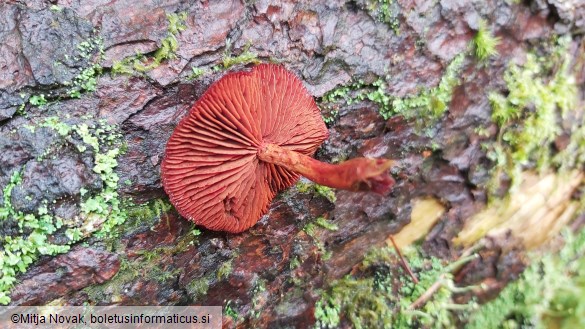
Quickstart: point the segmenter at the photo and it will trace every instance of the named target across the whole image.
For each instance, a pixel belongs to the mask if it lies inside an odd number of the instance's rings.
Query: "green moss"
[[[143,204],[130,206],[126,209],[128,220],[127,224],[125,226],[125,230],[128,231],[138,227],[153,226],[161,219],[162,215],[170,211],[173,207],[168,200],[159,198],[160,199],[155,199]]]
[[[190,297],[195,301],[202,297],[206,295],[209,288],[209,283],[212,279],[205,277],[201,278],[192,280],[186,287],[186,289]]]
[[[376,104],[380,113],[385,120],[395,115],[400,115],[409,120],[416,120],[419,126],[425,127],[429,127],[442,117],[447,110],[454,90],[460,83],[459,74],[462,68],[466,54],[462,53],[456,57],[450,62],[445,71],[438,86],[424,90],[415,95],[403,98],[395,97],[387,94],[387,86],[389,82],[389,78],[385,79],[381,78],[368,85],[364,81],[359,80],[347,86],[343,86],[335,89],[327,93],[323,96],[322,101],[327,102],[335,102],[342,99],[349,105],[358,101],[368,100]]]
[[[565,50],[570,40],[560,39],[555,51],[547,56],[538,56],[530,52],[523,65],[511,64],[504,74],[507,93],[491,92],[489,98],[492,109],[492,120],[499,127],[496,140],[482,144],[489,159],[493,162],[492,179],[487,186],[492,195],[500,189],[502,179],[510,179],[512,189],[520,184],[522,171],[533,168],[542,171],[552,167],[567,169],[574,168],[585,160],[585,141],[583,132],[585,126],[582,120],[574,120],[570,122],[572,134],[570,146],[557,154],[553,146],[554,141],[563,131],[562,124],[572,117],[571,111],[576,110],[577,90],[574,77],[569,71],[570,60]]]
[[[346,316],[348,320],[354,328],[389,328],[392,323],[392,310],[388,305],[393,301],[390,292],[382,290],[376,290],[374,287],[374,278],[356,279],[349,277],[335,281],[326,295],[322,297],[315,307],[315,317],[317,320],[317,327],[322,328],[337,328],[340,324],[342,315]]]
[[[461,53],[450,62],[445,71],[438,86],[421,92],[418,95],[404,98],[393,98],[390,107],[386,106],[386,102],[382,102],[385,106],[381,108],[381,115],[386,119],[395,114],[399,114],[408,119],[413,119],[420,118],[419,122],[433,122],[441,118],[446,111],[451,100],[454,89],[460,84],[459,74],[462,68],[466,54]],[[385,101],[386,100],[380,96],[378,97]]]
[[[249,50],[251,45],[250,43],[247,44],[239,55],[235,56],[231,53],[231,44],[229,40],[226,43],[226,49],[222,58],[222,67],[216,66],[212,70],[217,71],[224,70],[236,65],[243,65],[252,63],[256,64],[260,63],[257,54]]]
[[[510,284],[500,293],[496,299],[485,304],[476,312],[471,315],[467,328],[543,328],[585,328],[585,229],[575,236],[567,231],[564,234],[566,244],[559,253],[546,254],[542,259],[535,261],[526,269],[518,280]]]
[[[476,56],[479,60],[484,61],[490,58],[490,57],[497,56],[498,53],[496,48],[499,43],[501,39],[498,37],[493,36],[492,32],[488,28],[486,23],[484,20],[480,20],[478,29],[472,41],[472,46],[474,50]]]
[[[38,95],[32,95],[29,99],[30,104],[36,106],[41,106],[47,104],[47,101],[44,94],[40,94]]]
[[[97,81],[102,72],[102,68],[101,63],[104,59],[104,53],[103,40],[98,37],[94,37],[78,44],[76,48],[76,55],[74,56],[76,60],[82,60],[85,66],[71,81],[64,82],[63,85],[67,87],[66,91],[68,96],[72,98],[80,98],[83,93],[96,91],[97,85]],[[61,96],[49,95],[41,94],[32,94],[28,99],[29,105],[40,107],[52,102],[56,102],[61,99]],[[22,103],[17,112],[21,115],[26,115],[25,108],[27,103]],[[21,92],[20,96],[24,99],[27,95]],[[64,65],[61,62],[57,62],[53,65]],[[66,59],[70,56],[65,55]]]
[[[237,320],[238,316],[238,314],[236,310],[232,307],[233,301],[231,300],[229,300],[226,304],[224,308],[224,315],[231,317],[233,320]]]
[[[318,217],[314,222],[315,224],[324,228],[331,231],[336,231],[340,228],[337,225],[329,221],[323,217]]]
[[[329,187],[317,184],[314,184],[314,189],[316,194],[321,196],[325,198],[331,202],[331,203],[335,203],[336,199],[335,190]]]
[[[325,198],[332,203],[336,203],[336,199],[335,190],[329,187],[320,185],[306,180],[302,180],[297,182],[296,186],[297,190],[301,193],[313,193],[320,196]]]
[[[138,277],[144,280],[152,280],[163,283],[174,280],[182,273],[183,269],[175,267],[167,261],[175,255],[186,251],[197,243],[197,234],[190,233],[181,236],[174,244],[161,246],[151,249],[134,251],[138,257],[132,260],[122,259],[122,265],[116,276],[109,281],[99,285],[95,285],[85,288],[84,291],[88,293],[89,299],[95,302],[114,301],[112,296],[116,296],[122,294],[126,286],[135,284]],[[168,209],[164,200],[153,200],[147,204],[133,207],[129,210],[133,220],[144,218],[152,222],[152,215],[160,217]],[[213,272],[203,278],[195,280],[188,284],[186,288],[188,293],[195,299],[205,294],[210,284],[213,280]],[[126,232],[132,230],[132,227],[125,226],[121,229]]]
[[[337,110],[332,110],[327,114],[323,114],[322,116],[323,120],[326,124],[330,124],[334,122],[338,117],[339,115],[339,111]]]
[[[398,260],[393,250],[386,248],[373,249],[367,253],[362,263],[347,276],[331,283],[315,306],[316,328],[334,328],[340,326],[343,319],[355,328],[410,328],[414,327],[435,328],[450,328],[454,327],[477,328],[582,328],[585,324],[585,229],[574,236],[568,230],[563,233],[565,244],[561,250],[541,255],[532,255],[533,262],[515,282],[511,283],[493,300],[481,306],[472,300],[466,304],[456,304],[453,300],[454,294],[478,290],[479,286],[458,287],[454,285],[452,273],[476,255],[460,259],[447,265],[435,258],[427,258],[411,249],[403,250],[408,262],[419,280],[419,284],[414,284],[398,265]],[[440,287],[418,308],[412,310],[411,305],[438,283]]]
[[[125,285],[133,281],[139,274],[136,268],[134,268],[127,258],[124,257],[120,259],[120,268],[114,277],[108,281],[102,284],[93,285],[83,288],[82,291],[87,294],[88,300],[92,302],[99,301],[114,301],[122,295],[125,289]]]
[[[233,259],[231,259],[221,264],[219,268],[218,267],[217,276],[218,280],[220,280],[228,278],[232,271],[232,265]]]
[[[298,256],[294,256],[290,262],[289,265],[289,269],[292,270],[293,270],[297,268],[301,265],[301,262]]]
[[[251,292],[252,296],[252,300],[251,317],[256,318],[260,316],[262,308],[265,306],[265,298],[262,298],[266,290],[266,280],[260,278],[254,283],[254,287]]]
[[[142,256],[132,260],[125,258],[121,258],[121,262],[120,269],[113,278],[106,282],[99,284],[86,287],[83,290],[87,295],[90,302],[94,303],[115,302],[122,296],[129,286],[136,284],[138,278],[145,280],[151,280],[163,283],[176,279],[183,269],[175,268],[170,264],[166,267],[155,261],[158,258],[151,258],[146,255]]]
[[[323,260],[328,260],[331,256],[331,252],[326,249],[324,243],[319,238],[317,234],[317,230],[322,229],[333,231],[339,230],[336,224],[329,221],[323,217],[318,217],[313,221],[308,223],[303,227],[303,231],[312,238],[315,245],[322,256]]]
[[[188,81],[194,80],[206,73],[206,70],[202,68],[192,67],[192,73],[187,78]]]
[[[385,23],[393,30],[395,34],[399,34],[399,28],[400,24],[399,15],[399,4],[394,0],[375,0],[373,1],[369,1],[369,4],[367,4],[367,9],[371,14],[374,18],[381,22]]]
[[[167,30],[167,34],[165,38],[161,40],[161,46],[150,56],[139,54],[127,57],[119,61],[114,62],[112,66],[112,73],[130,75],[137,73],[142,73],[150,71],[160,65],[163,61],[176,58],[176,52],[178,49],[178,41],[176,36],[182,31],[186,29],[185,23],[187,16],[187,12],[182,12],[178,14],[174,13],[167,14],[168,25]]]
[[[453,308],[452,293],[458,289],[453,284],[450,268],[445,266],[436,258],[425,259],[421,254],[410,252],[408,258],[412,268],[419,278],[420,283],[414,284],[398,266],[397,257],[390,248],[378,248],[370,251],[365,257],[356,274],[347,276],[342,279],[334,281],[315,306],[316,328],[332,328],[339,327],[343,318],[355,328],[397,328],[428,327],[437,328],[452,327],[457,319],[448,311]],[[410,310],[409,306],[436,282],[441,282],[441,287],[419,310]]]
[[[328,92],[322,97],[322,101],[332,103],[342,99],[349,105],[353,103],[358,98],[360,93],[357,95],[352,95],[352,91],[359,91],[364,88],[365,84],[362,79],[348,85],[338,87]]]
[[[101,63],[104,59],[104,49],[103,40],[97,36],[96,38],[92,38],[77,45],[78,57],[85,59],[89,63],[89,66],[83,69],[72,81],[67,83],[70,86],[67,92],[70,97],[75,98],[80,98],[83,93],[96,91],[97,85],[97,80],[102,73],[102,68]],[[96,52],[98,55],[95,63],[91,63],[92,59],[91,58]]]

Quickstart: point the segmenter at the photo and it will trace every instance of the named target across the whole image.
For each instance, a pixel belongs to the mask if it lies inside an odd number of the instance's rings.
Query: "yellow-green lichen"
[[[69,222],[65,223],[63,219],[50,214],[45,203],[38,209],[37,213],[25,213],[15,210],[11,204],[11,196],[13,188],[21,182],[21,171],[15,171],[9,183],[3,190],[3,204],[0,208],[0,220],[12,220],[18,223],[19,230],[17,235],[8,235],[0,237],[2,248],[0,252],[0,268],[2,272],[0,280],[0,304],[6,304],[10,302],[9,293],[16,281],[16,276],[19,272],[24,273],[31,264],[42,255],[54,255],[68,251],[70,246],[84,237],[89,235],[100,236],[110,233],[115,226],[121,224],[126,219],[126,213],[121,209],[117,191],[118,176],[113,170],[117,165],[116,158],[119,154],[118,149],[112,146],[119,135],[113,131],[113,127],[104,124],[100,126],[76,125],[67,125],[54,116],[44,120],[40,126],[54,129],[63,138],[75,135],[87,145],[93,147],[94,157],[94,165],[93,170],[99,175],[103,182],[102,188],[92,195],[88,195],[80,205],[82,212],[81,217],[87,219],[81,228],[77,222]],[[50,242],[49,237],[62,228],[68,240],[62,244],[55,244]],[[79,194],[87,194],[82,190]]]

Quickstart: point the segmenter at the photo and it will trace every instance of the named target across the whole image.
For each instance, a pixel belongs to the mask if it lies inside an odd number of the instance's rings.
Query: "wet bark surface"
[[[338,86],[360,79],[370,83],[380,76],[392,77],[386,92],[400,98],[437,85],[451,59],[467,50],[481,18],[487,21],[501,40],[497,57],[480,66],[472,56],[467,56],[447,114],[431,127],[433,134],[423,134],[417,123],[397,116],[384,121],[375,104],[366,100],[353,104],[335,104],[340,116],[328,125],[330,136],[315,157],[328,162],[363,156],[393,158],[399,163],[392,171],[397,183],[389,196],[338,191],[334,202],[320,195],[293,188],[278,195],[267,214],[251,230],[236,235],[202,230],[200,235],[172,209],[141,215],[129,210],[127,222],[116,228],[118,235],[110,239],[88,238],[63,255],[41,257],[19,279],[11,294],[13,305],[45,304],[56,300],[61,304],[99,304],[143,305],[175,304],[228,305],[240,316],[224,318],[224,326],[283,327],[305,327],[314,324],[313,308],[321,289],[349,272],[370,248],[380,246],[410,221],[411,200],[418,197],[434,196],[448,209],[424,240],[423,247],[428,253],[449,260],[461,252],[450,243],[467,219],[486,204],[485,192],[480,186],[488,180],[487,161],[475,128],[490,125],[490,108],[486,90],[501,90],[507,62],[522,59],[529,48],[556,33],[575,33],[569,55],[577,59],[585,22],[585,5],[565,9],[559,1],[536,1],[512,5],[505,1],[392,1],[398,32],[389,24],[376,19],[364,1],[255,2],[248,4],[237,1],[112,1],[4,1],[0,7],[0,186],[7,186],[15,172],[21,172],[22,181],[14,187],[9,200],[16,211],[30,214],[46,203],[50,214],[79,223],[83,196],[99,190],[104,183],[95,170],[95,152],[89,147],[82,151],[83,137],[62,134],[40,124],[52,116],[69,125],[110,125],[120,132],[125,151],[117,159],[119,199],[131,199],[137,204],[165,197],[160,180],[160,162],[171,131],[197,98],[226,71],[212,71],[191,80],[192,68],[220,65],[226,54],[256,53],[261,61],[277,61],[299,75],[312,95],[318,98]],[[482,258],[466,266],[456,280],[471,283],[491,278],[504,284],[522,271],[522,252],[497,241],[483,251]],[[177,34],[176,58],[165,60],[151,70],[135,75],[110,75],[113,64],[135,53],[153,55],[169,32],[167,14],[186,12],[185,29]],[[95,92],[83,92],[79,98],[70,97],[71,83],[85,69],[98,61],[102,69]],[[302,228],[319,216],[340,227],[335,231],[318,229],[311,236]],[[81,50],[78,44],[93,38],[103,39],[103,59],[97,49]],[[15,234],[16,224],[8,220],[0,225],[2,235]],[[30,96],[44,94],[47,104],[32,106]],[[577,79],[583,84],[584,72],[579,72]],[[54,240],[62,239],[63,232],[56,232]],[[228,70],[245,69],[237,65]]]

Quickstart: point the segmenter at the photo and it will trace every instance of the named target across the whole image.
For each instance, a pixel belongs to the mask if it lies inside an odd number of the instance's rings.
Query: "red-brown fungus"
[[[194,105],[186,117],[182,119],[169,139],[162,165],[162,183],[171,201],[182,216],[209,229],[237,233],[252,227],[268,209],[270,202],[278,192],[291,186],[302,175],[321,185],[356,191],[369,190],[379,193],[387,193],[394,183],[388,171],[394,162],[384,159],[357,158],[335,165],[319,162],[311,157],[322,142],[329,136],[319,110],[313,99],[296,76],[279,65],[261,64],[248,71],[227,74],[211,86]]]

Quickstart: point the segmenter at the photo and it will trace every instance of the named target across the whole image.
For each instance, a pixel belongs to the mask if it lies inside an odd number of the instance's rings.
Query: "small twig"
[[[404,258],[397,245],[394,240],[392,235],[390,235],[390,239],[400,259],[402,267],[404,268],[412,279],[412,281],[416,284],[420,283],[419,282],[419,281],[412,271],[408,264]]]
[[[434,293],[446,283],[447,275],[459,269],[466,263],[480,256],[476,254],[472,254],[461,258],[451,264],[447,267],[444,268],[445,272],[440,275],[437,279],[421,296],[408,307],[409,310],[413,310],[418,308],[425,304],[433,295]],[[448,287],[453,293],[456,288]]]
[[[418,308],[426,303],[433,295],[443,284],[443,281],[445,277],[445,274],[441,274],[437,280],[415,301],[408,307],[409,310],[413,310]]]

